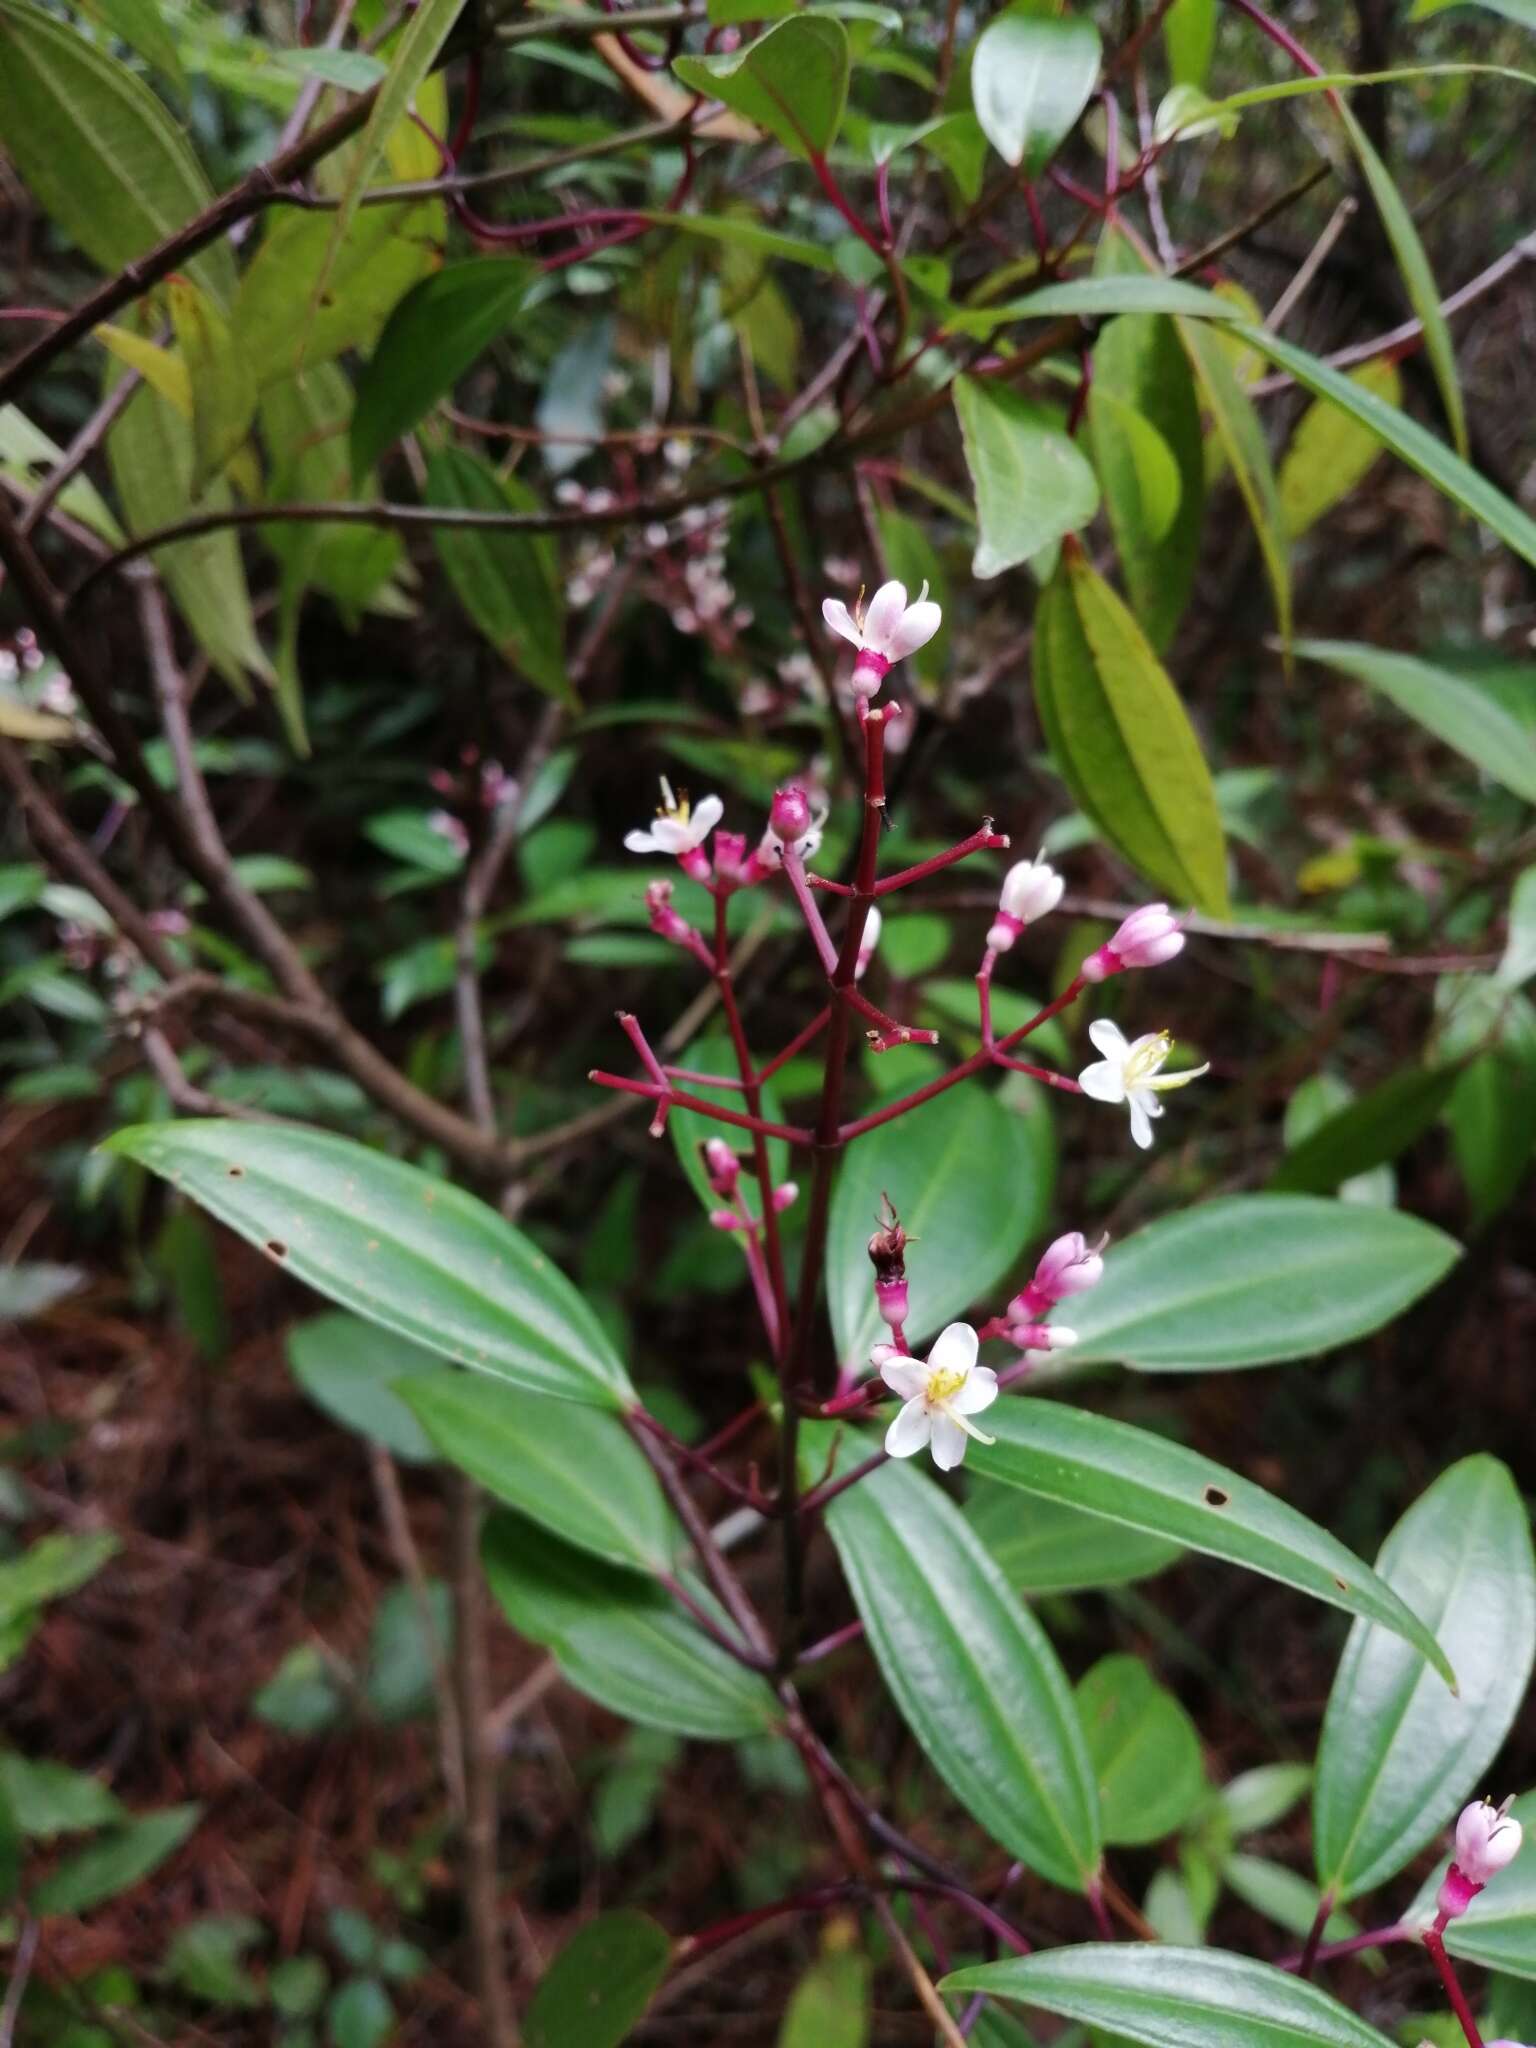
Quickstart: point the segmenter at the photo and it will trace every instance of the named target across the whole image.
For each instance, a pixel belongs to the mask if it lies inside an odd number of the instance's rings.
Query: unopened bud
[[[770,828],[783,842],[792,843],[803,837],[810,828],[812,820],[812,810],[809,798],[804,789],[797,785],[790,785],[775,792],[772,802],[769,821]]]
[[[1077,1333],[1066,1326],[1035,1321],[1011,1321],[1007,1334],[1009,1342],[1021,1348],[1044,1353],[1074,1347],[1079,1341]]]
[[[1484,1800],[1468,1804],[1459,1817],[1455,1837],[1455,1861],[1471,1882],[1481,1885],[1506,1867],[1520,1851],[1523,1835],[1522,1825],[1509,1812],[1511,1801],[1507,1800],[1497,1808]]]
[[[1080,972],[1091,984],[1100,982],[1121,971],[1157,966],[1175,957],[1183,948],[1185,941],[1182,926],[1163,902],[1140,907],[1126,918],[1108,943],[1084,960]]]
[[[1003,880],[997,916],[987,936],[987,945],[994,951],[1007,952],[1028,925],[1046,916],[1057,907],[1064,891],[1064,880],[1047,862],[1038,860],[1014,863]]]
[[[735,1153],[726,1141],[717,1136],[706,1141],[702,1147],[703,1161],[709,1186],[713,1192],[728,1201],[734,1198],[740,1174],[740,1163]]]
[[[882,913],[877,906],[870,905],[867,914],[855,967],[855,981],[862,979],[873,958],[879,942],[883,921]]]
[[[799,1191],[798,1182],[787,1181],[774,1188],[772,1199],[774,1211],[781,1213],[791,1207],[798,1198]]]
[[[713,840],[714,873],[716,881],[731,886],[737,886],[754,877],[746,874],[747,844],[745,835],[718,829]]]

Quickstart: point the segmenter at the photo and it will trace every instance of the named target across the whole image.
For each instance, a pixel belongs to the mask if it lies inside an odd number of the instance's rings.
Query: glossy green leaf
[[[1236,375],[1225,344],[1230,333],[1239,333],[1249,342],[1257,331],[1245,324],[1218,333],[1204,322],[1181,318],[1178,329],[1215,436],[1249,512],[1271,589],[1281,638],[1290,641],[1292,608],[1288,545],[1283,510],[1262,423]]]
[[[631,1908],[601,1914],[580,1928],[554,1959],[537,1986],[522,2026],[526,2048],[618,2048],[643,2017],[667,1970],[673,1945],[665,1931],[647,1916]]]
[[[1472,1902],[1466,1913],[1449,1924],[1445,1944],[1455,1957],[1528,1981],[1536,1981],[1536,1790],[1514,1799],[1512,1814],[1523,1826],[1524,1840],[1516,1858]],[[1436,1896],[1450,1865],[1447,1854],[1425,1880],[1403,1920],[1415,1928],[1431,1925],[1436,1915]]]
[[[313,1317],[290,1327],[286,1341],[287,1362],[295,1378],[314,1402],[338,1422],[408,1462],[428,1462],[434,1457],[433,1446],[395,1386],[406,1377],[436,1371],[445,1376],[452,1370],[432,1353],[359,1316],[339,1311]]]
[[[1114,1845],[1142,1845],[1156,1841],[1183,1825],[1205,1799],[1207,1788],[1199,1736],[1190,1717],[1176,1697],[1155,1680],[1140,1657],[1118,1654],[1101,1658],[1076,1685],[1076,1702],[1089,1754],[1097,1779],[1104,1840]]]
[[[957,1509],[924,1474],[893,1461],[838,1497],[827,1510],[827,1524],[886,1685],[928,1759],[958,1799],[1002,1847],[1054,1883],[1082,1891],[1098,1868],[1101,1840],[1094,1776],[1068,1683],[1048,1639]]]
[[[1081,1339],[1072,1360],[1119,1360],[1148,1372],[1228,1369],[1314,1355],[1380,1327],[1445,1275],[1460,1251],[1453,1239],[1415,1217],[1307,1196],[1263,1194],[1220,1197],[1163,1218],[1109,1249],[1101,1285],[1070,1303],[1070,1323]]]
[[[1293,1153],[1357,1100],[1355,1091],[1332,1071],[1321,1069],[1306,1076],[1287,1101],[1281,1132],[1287,1153]],[[1390,1164],[1382,1164],[1323,1186],[1318,1192],[1337,1195],[1339,1199],[1381,1207],[1393,1207],[1397,1192],[1396,1176]]]
[[[1456,449],[1464,459],[1467,453],[1467,429],[1454,352],[1448,324],[1440,306],[1441,294],[1412,216],[1390,172],[1347,102],[1339,101],[1338,112],[1372,196],[1414,314],[1422,327],[1424,347],[1436,381]]]
[[[1485,525],[1526,561],[1536,564],[1536,521],[1421,425],[1363,385],[1268,330],[1244,323],[1230,331],[1267,358],[1315,396],[1325,397],[1376,433],[1386,447]],[[1198,334],[1201,330],[1192,325],[1187,332]]]
[[[979,312],[978,317],[1040,318],[1076,315],[1088,321],[1118,316],[1178,315],[1227,322],[1242,318],[1242,308],[1226,297],[1194,284],[1140,269],[1111,272],[1043,286],[1024,297]]]
[[[1034,659],[1035,700],[1052,754],[1080,807],[1128,861],[1176,899],[1194,903],[1214,916],[1228,916],[1225,840],[1215,790],[1198,740],[1173,686],[1131,612],[1079,551],[1069,548],[1037,608]]]
[[[1385,451],[1378,434],[1325,398],[1314,400],[1299,419],[1279,467],[1277,480],[1285,532],[1293,542],[1335,506],[1347,499]],[[1366,363],[1349,372],[1349,380],[1392,406],[1399,405],[1402,378],[1395,362],[1383,359]]]
[[[418,282],[392,310],[358,385],[350,438],[353,477],[364,475],[396,440],[411,430],[510,325],[537,270],[530,262],[514,257],[475,257],[451,264]]]
[[[1240,1836],[1268,1829],[1285,1817],[1308,1791],[1313,1773],[1307,1764],[1277,1763],[1257,1766],[1239,1775],[1220,1788],[1219,1797],[1222,1813],[1233,1835]]]
[[[969,377],[958,377],[953,385],[953,397],[975,495],[979,535],[972,566],[974,575],[987,579],[1023,562],[1090,522],[1099,504],[1099,486],[1091,466],[1049,410],[1011,390]]]
[[[428,1349],[536,1392],[602,1407],[621,1407],[634,1397],[622,1364],[598,1318],[547,1255],[488,1206],[462,1190],[348,1139],[297,1127],[202,1119],[127,1128],[107,1140],[107,1148],[161,1175],[318,1292]]]
[[[1033,1396],[1002,1400],[987,1413],[994,1446],[974,1445],[970,1460],[977,1472],[1030,1494],[1074,1505],[1261,1573],[1338,1608],[1382,1622],[1418,1648],[1448,1677],[1451,1668],[1429,1629],[1392,1589],[1336,1539],[1273,1495],[1180,1444],[1128,1424]]]
[[[673,68],[680,82],[710,99],[717,100],[774,136],[793,155],[810,160],[826,156],[838,132],[846,103],[850,62],[848,34],[839,21],[809,13],[780,22],[735,52],[676,58]]]
[[[1508,913],[1508,927],[1503,954],[1495,973],[1495,979],[1502,988],[1519,989],[1536,974],[1536,867],[1528,867],[1517,877],[1511,890]]]
[[[115,273],[175,232],[213,202],[215,195],[182,130],[142,79],[107,51],[30,0],[0,0],[0,135],[22,178],[63,232],[106,272]],[[226,243],[221,239],[188,260],[187,271],[222,307],[233,291],[234,263]]]
[[[1496,781],[1530,803],[1536,803],[1536,738],[1520,721],[1473,681],[1415,657],[1352,642],[1308,640],[1296,643],[1296,652],[1365,683]]]
[[[1089,411],[1098,418],[1100,431],[1091,436],[1095,447],[1095,460],[1103,482],[1106,465],[1099,459],[1098,444],[1103,439],[1127,464],[1126,480],[1134,490],[1133,506],[1146,539],[1154,544],[1165,536],[1177,516],[1182,489],[1180,466],[1164,437],[1145,416],[1110,391],[1099,386],[1096,379]]]
[[[1268,1182],[1271,1192],[1324,1192],[1399,1156],[1437,1122],[1455,1086],[1458,1070],[1452,1066],[1404,1068],[1329,1117],[1285,1155]]]
[[[1454,1696],[1399,1638],[1368,1622],[1352,1627],[1329,1700],[1319,1750],[1313,1808],[1316,1867],[1323,1886],[1343,1900],[1374,1889],[1393,1876],[1447,1825],[1467,1798],[1483,1789],[1483,1780],[1521,1705],[1536,1653],[1536,1576],[1527,1511],[1506,1466],[1486,1454],[1465,1458],[1445,1472],[1416,1500],[1389,1535],[1377,1559],[1377,1570],[1435,1630],[1458,1675],[1459,1693]]]
[[[563,1544],[517,1514],[505,1510],[488,1518],[481,1550],[490,1588],[515,1629],[551,1652],[570,1684],[618,1714],[643,1725],[710,1740],[731,1740],[762,1732],[778,1723],[779,1706],[765,1680],[727,1655],[658,1586]],[[715,1613],[707,1595],[694,1587],[695,1596]]]
[[[653,1469],[617,1419],[602,1412],[529,1394],[478,1375],[449,1371],[399,1381],[397,1390],[439,1453],[495,1496],[574,1545],[617,1564],[658,1572],[670,1565],[674,1530]]]
[[[913,1244],[907,1258],[911,1308],[905,1332],[915,1346],[987,1294],[1009,1270],[1026,1242],[1042,1228],[1054,1173],[1049,1128],[1042,1111],[1026,1116],[1006,1107],[979,1081],[956,1086],[907,1116],[880,1127],[854,1142],[840,1169],[831,1204],[827,1265],[830,1313],[838,1357],[846,1366],[863,1368],[871,1346],[888,1334],[877,1313],[867,1247],[883,1194],[889,1195]]]
[[[1021,168],[1026,177],[1037,177],[1075,125],[1098,80],[1101,40],[1092,22],[1081,17],[1057,17],[1009,9],[989,24],[975,46],[971,69],[971,88],[976,115],[989,141],[1008,164]]]
[[[1140,1943],[1078,1945],[961,1969],[941,1981],[942,1991],[981,1991],[1064,2017],[1148,2048],[1391,2048],[1386,2038],[1315,1985],[1263,1963],[1220,1950]]]
[[[569,705],[577,703],[566,670],[564,648],[565,601],[556,548],[548,534],[459,528],[447,524],[434,527],[433,540],[440,562],[465,612],[502,658],[548,694]],[[484,459],[466,450],[445,446],[430,457],[427,468],[426,501],[437,507],[499,512],[530,512],[541,508],[535,493],[517,477],[500,477]]]
[[[81,1915],[137,1885],[171,1855],[193,1831],[203,1810],[197,1804],[170,1807],[131,1819],[66,1857],[30,1892],[29,1907],[36,1916]]]
[[[969,1487],[965,1513],[979,1540],[1014,1587],[1031,1596],[1127,1584],[1157,1574],[1183,1556],[1180,1546],[1064,1503],[1035,1499],[1024,1501],[1012,1488],[975,1480]]]

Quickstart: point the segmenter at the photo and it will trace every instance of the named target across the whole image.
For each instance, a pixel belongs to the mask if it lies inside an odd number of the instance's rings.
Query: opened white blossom
[[[1513,1861],[1523,1842],[1522,1824],[1509,1812],[1510,1800],[1496,1808],[1486,1799],[1465,1806],[1458,1820],[1455,1833],[1455,1860],[1462,1871],[1473,1883],[1484,1884]]]
[[[880,586],[866,608],[857,604],[852,614],[841,600],[825,599],[822,614],[828,627],[859,649],[852,677],[852,687],[859,697],[873,697],[892,664],[911,655],[933,638],[942,623],[942,608],[927,597],[928,584],[925,580],[917,600],[909,606],[905,585],[893,580]]]
[[[1128,1106],[1132,1139],[1142,1149],[1152,1146],[1152,1121],[1165,1113],[1159,1094],[1185,1086],[1209,1071],[1209,1062],[1194,1069],[1165,1074],[1161,1071],[1172,1049],[1173,1037],[1166,1031],[1146,1034],[1129,1043],[1113,1021],[1098,1018],[1088,1025],[1090,1039],[1103,1058],[1084,1069],[1078,1078],[1084,1092],[1098,1101]]]
[[[965,1456],[967,1437],[983,1443],[994,1442],[968,1419],[991,1405],[999,1394],[996,1373],[976,1363],[979,1341],[975,1329],[958,1321],[947,1326],[935,1340],[926,1363],[878,1346],[879,1369],[885,1382],[905,1403],[886,1431],[885,1448],[890,1457],[909,1457],[929,1445],[935,1464],[945,1471],[958,1466]]]
[[[676,796],[666,778],[661,778],[662,801],[650,829],[633,829],[626,834],[624,843],[627,850],[639,854],[659,853],[683,860],[696,853],[723,816],[724,803],[717,795],[710,795],[691,806],[686,794]]]
[[[987,946],[997,952],[1007,952],[1028,925],[1046,916],[1058,906],[1065,888],[1064,879],[1044,860],[1015,862],[1004,876],[996,918],[987,935]]]

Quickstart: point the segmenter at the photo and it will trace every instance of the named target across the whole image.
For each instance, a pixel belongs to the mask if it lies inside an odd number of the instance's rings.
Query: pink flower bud
[[[1455,1864],[1470,1883],[1481,1887],[1511,1862],[1521,1847],[1523,1827],[1509,1813],[1509,1800],[1497,1809],[1485,1800],[1469,1804],[1460,1814],[1455,1831]]]
[[[1008,1341],[1022,1349],[1044,1352],[1073,1347],[1079,1340],[1075,1331],[1065,1326],[1034,1321],[1011,1322],[1007,1333]]]
[[[1047,916],[1059,904],[1065,885],[1062,877],[1047,863],[1038,860],[1017,862],[1008,871],[1002,884],[998,915],[986,938],[988,946],[999,953],[1008,951],[1027,925]]]
[[[769,828],[782,840],[789,843],[799,840],[810,830],[812,819],[812,810],[809,798],[804,789],[797,785],[790,785],[775,792],[770,811]]]
[[[1185,944],[1182,926],[1163,902],[1140,907],[1124,920],[1110,941],[1085,960],[1080,971],[1088,982],[1098,983],[1121,971],[1160,965],[1176,956]]]
[[[743,1225],[743,1219],[737,1211],[725,1209],[718,1209],[709,1212],[708,1221],[716,1229],[727,1232],[740,1230]]]
[[[674,944],[688,945],[693,935],[691,926],[671,907],[672,883],[659,879],[648,885],[645,897],[651,929]]]
[[[745,835],[721,830],[716,831],[713,842],[714,872],[717,880],[731,886],[738,886],[750,879],[756,879],[746,873],[747,847]]]
[[[1103,1273],[1103,1251],[1107,1236],[1091,1247],[1081,1232],[1069,1232],[1055,1239],[1039,1259],[1032,1280],[1008,1306],[1007,1315],[1010,1323],[1033,1319],[1060,1300],[1098,1285]]]
[[[877,1371],[891,1360],[902,1355],[897,1346],[884,1342],[873,1345],[869,1355],[871,1364]]]
[[[798,1184],[792,1181],[786,1181],[774,1189],[772,1199],[774,1211],[781,1213],[791,1207],[798,1198],[799,1190]]]
[[[704,1165],[709,1185],[712,1191],[727,1201],[734,1198],[740,1174],[740,1163],[735,1153],[726,1141],[717,1136],[706,1141],[702,1148]]]
[[[1453,1862],[1439,1889],[1437,1897],[1437,1910],[1443,1922],[1462,1916],[1483,1888],[1481,1884],[1471,1882]]]
[[[876,1279],[875,1292],[878,1312],[882,1320],[894,1330],[899,1329],[905,1321],[909,1312],[908,1284],[905,1279],[893,1280]]]

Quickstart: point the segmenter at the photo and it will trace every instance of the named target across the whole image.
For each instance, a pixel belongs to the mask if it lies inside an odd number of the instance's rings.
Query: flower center
[[[1125,1061],[1123,1072],[1125,1086],[1128,1091],[1147,1086],[1162,1068],[1172,1047],[1172,1038],[1170,1032],[1162,1031],[1137,1048]]]
[[[658,808],[657,816],[684,825],[689,821],[691,806],[686,790],[675,795],[667,779],[663,777],[661,783],[663,802]]]
[[[940,1369],[930,1374],[926,1391],[926,1399],[930,1404],[939,1405],[949,1400],[964,1385],[967,1375],[965,1371],[953,1369]]]

